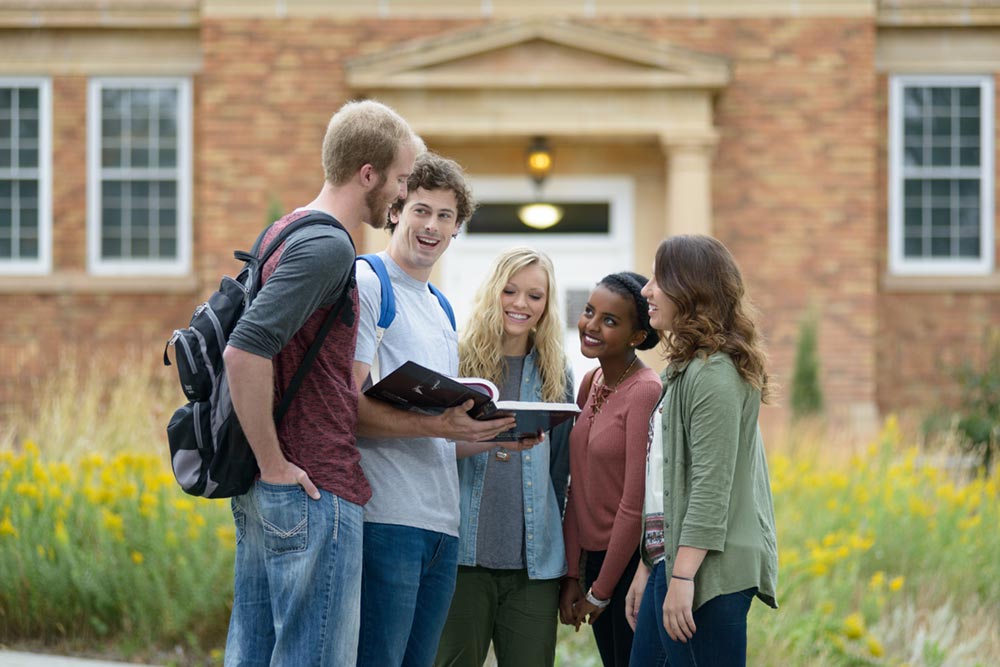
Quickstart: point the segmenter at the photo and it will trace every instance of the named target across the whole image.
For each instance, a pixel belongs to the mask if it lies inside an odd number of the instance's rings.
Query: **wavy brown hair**
[[[658,248],[655,259],[654,276],[659,287],[677,307],[670,334],[666,338],[666,358],[672,363],[682,363],[698,356],[705,357],[720,351],[729,354],[743,380],[761,391],[762,402],[767,402],[770,395],[766,366],[767,358],[755,323],[756,311],[748,297],[740,270],[728,249],[719,240],[703,235],[679,235],[663,240]]]

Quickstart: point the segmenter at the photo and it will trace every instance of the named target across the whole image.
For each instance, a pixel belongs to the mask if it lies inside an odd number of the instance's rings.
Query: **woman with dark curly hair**
[[[649,415],[660,395],[661,385],[656,373],[638,358],[636,350],[652,349],[659,341],[659,333],[650,326],[647,301],[640,293],[647,278],[634,272],[609,274],[594,288],[578,321],[582,355],[599,361],[599,366],[585,376],[577,399],[582,411],[569,437],[571,485],[563,529],[568,565],[568,576],[563,580],[560,601],[561,622],[577,626],[589,619],[604,666],[627,666],[633,634],[624,617],[625,595],[637,566]]]
[[[708,236],[675,236],[661,242],[656,254],[653,279],[644,286],[651,324],[665,335],[667,367],[663,375],[663,395],[651,419],[643,519],[642,560],[627,595],[626,616],[635,630],[631,659],[633,665],[683,667],[688,665],[738,667],[746,664],[746,617],[754,596],[776,608],[777,551],[773,505],[764,448],[757,420],[761,403],[767,400],[769,387],[763,352],[740,271],[725,245]]]

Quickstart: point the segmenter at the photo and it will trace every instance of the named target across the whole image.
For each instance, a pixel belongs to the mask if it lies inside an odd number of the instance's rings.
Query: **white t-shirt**
[[[364,509],[364,521],[369,522],[402,525],[458,536],[460,516],[458,479],[454,443],[443,438],[371,438],[357,437],[357,444],[361,454],[361,465],[372,488],[372,497]],[[380,372],[383,377],[409,360],[450,376],[458,375],[458,340],[449,320],[436,297],[429,291],[427,284],[407,274],[383,251],[379,255],[383,260],[393,286],[396,314],[378,346]],[[354,360],[370,365],[374,358],[376,329],[381,303],[381,287],[377,276],[367,263],[359,262],[357,268],[359,303],[359,326]]]

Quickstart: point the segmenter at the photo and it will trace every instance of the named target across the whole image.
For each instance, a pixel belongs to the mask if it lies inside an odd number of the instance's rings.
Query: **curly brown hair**
[[[467,182],[462,167],[456,162],[429,151],[419,155],[407,180],[407,198],[419,188],[426,190],[450,190],[455,196],[457,209],[456,214],[456,234],[472,215],[477,207],[477,203]],[[398,200],[390,206],[393,213],[399,214],[405,204],[405,200]],[[386,227],[390,233],[397,227],[390,216]]]
[[[670,335],[666,337],[666,357],[670,363],[683,363],[697,356],[705,357],[720,351],[729,355],[742,378],[750,385],[760,390],[762,401],[767,402],[770,395],[768,376],[765,368],[767,359],[755,322],[756,312],[748,297],[740,270],[728,249],[719,240],[703,235],[679,235],[663,240],[658,248],[655,259],[654,276],[659,287],[677,307]]]

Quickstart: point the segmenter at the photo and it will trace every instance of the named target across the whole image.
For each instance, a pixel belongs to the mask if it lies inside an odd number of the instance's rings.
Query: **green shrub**
[[[817,319],[815,313],[811,312],[804,317],[800,323],[792,380],[791,395],[791,404],[793,420],[823,414],[823,397],[819,379],[820,369],[817,335]]]
[[[957,426],[960,436],[960,442],[966,451],[975,456],[988,475],[991,470],[1000,448],[1000,334],[994,333],[986,340],[985,363],[978,367],[967,361],[957,372],[958,379],[961,384],[961,400]]]

